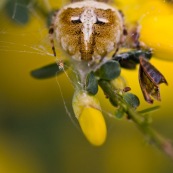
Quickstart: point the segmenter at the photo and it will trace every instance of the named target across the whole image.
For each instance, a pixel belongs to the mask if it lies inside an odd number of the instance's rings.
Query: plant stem
[[[120,93],[111,85],[110,81],[103,80],[99,80],[99,84],[100,86],[108,97],[109,98],[114,102],[114,104],[122,107],[124,111],[136,125],[138,128],[145,136],[149,141],[150,143],[155,144],[158,148],[172,159],[173,159],[173,147],[171,143],[168,139],[166,139],[153,129],[152,128],[139,113],[136,112],[134,108],[127,104]]]

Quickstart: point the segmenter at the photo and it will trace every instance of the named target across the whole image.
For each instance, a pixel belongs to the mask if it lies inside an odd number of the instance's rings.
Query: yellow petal
[[[128,22],[126,21],[131,22],[136,21],[138,20],[140,15],[139,12],[141,8],[141,3],[143,6],[144,2],[145,1],[139,0],[114,0],[115,1],[114,5],[115,7],[117,6],[123,13],[125,17],[125,21]],[[138,11],[137,13],[135,12]]]
[[[139,18],[143,20],[144,18],[154,16],[162,15],[166,15],[173,14],[173,10],[172,6],[168,3],[163,2],[165,1],[157,0],[153,0],[149,1],[143,3],[145,4],[142,4],[141,8],[138,15],[140,14],[141,17]]]
[[[100,110],[101,109],[99,101],[95,96],[90,95],[84,90],[76,90],[74,94],[72,104],[75,115],[77,119],[78,119],[82,112],[85,107],[91,107],[91,106],[96,109]]]
[[[90,143],[96,146],[98,146],[102,145],[105,141],[107,133],[107,131],[105,121],[101,112],[101,111],[98,110],[91,107],[85,107],[82,112],[80,116],[79,117],[79,123],[84,134]]]
[[[141,23],[140,37],[140,41],[144,42],[145,44],[154,50],[154,55],[155,57],[167,60],[173,60],[173,21],[173,15],[159,15],[157,16],[153,16],[145,18]]]
[[[140,0],[116,0],[114,4],[118,6],[119,9],[121,9],[125,16],[125,21],[128,22],[136,22],[148,16],[155,15],[164,14],[173,14],[172,6],[164,1],[160,0],[144,0],[146,1]]]

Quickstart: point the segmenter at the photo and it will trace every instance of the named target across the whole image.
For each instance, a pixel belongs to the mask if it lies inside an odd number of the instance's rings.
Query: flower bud
[[[111,85],[116,89],[118,89],[122,90],[127,86],[126,81],[122,76],[119,76],[119,77],[111,81]]]
[[[87,91],[78,91],[74,94],[73,101],[73,108],[75,115],[78,120],[83,133],[90,143],[96,146],[99,146],[103,144],[106,138],[107,133],[106,124],[103,116],[101,110],[99,102],[96,98],[97,97],[89,95],[85,92]]]

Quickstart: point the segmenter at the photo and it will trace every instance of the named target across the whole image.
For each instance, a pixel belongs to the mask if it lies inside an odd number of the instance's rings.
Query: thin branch
[[[145,120],[143,116],[140,115],[142,114],[137,113],[137,111],[126,103],[121,94],[113,87],[109,81],[104,80],[100,80],[99,83],[100,86],[108,97],[109,98],[117,105],[121,106],[122,107],[124,111],[136,125],[141,132],[146,136],[150,143],[151,143],[158,147],[158,148],[172,159],[173,159],[173,147],[171,143],[168,139],[166,139],[153,129],[152,128]]]

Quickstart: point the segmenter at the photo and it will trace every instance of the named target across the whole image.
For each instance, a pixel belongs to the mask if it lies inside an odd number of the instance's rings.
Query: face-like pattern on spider
[[[85,1],[81,2],[77,2],[66,6],[59,11],[56,15],[53,22],[54,29],[56,37],[56,40],[60,43],[62,47],[73,59],[78,60],[86,60],[91,61],[89,60],[99,61],[104,57],[111,51],[117,49],[120,43],[122,35],[123,27],[123,20],[121,15],[118,10],[104,3],[92,1]]]

